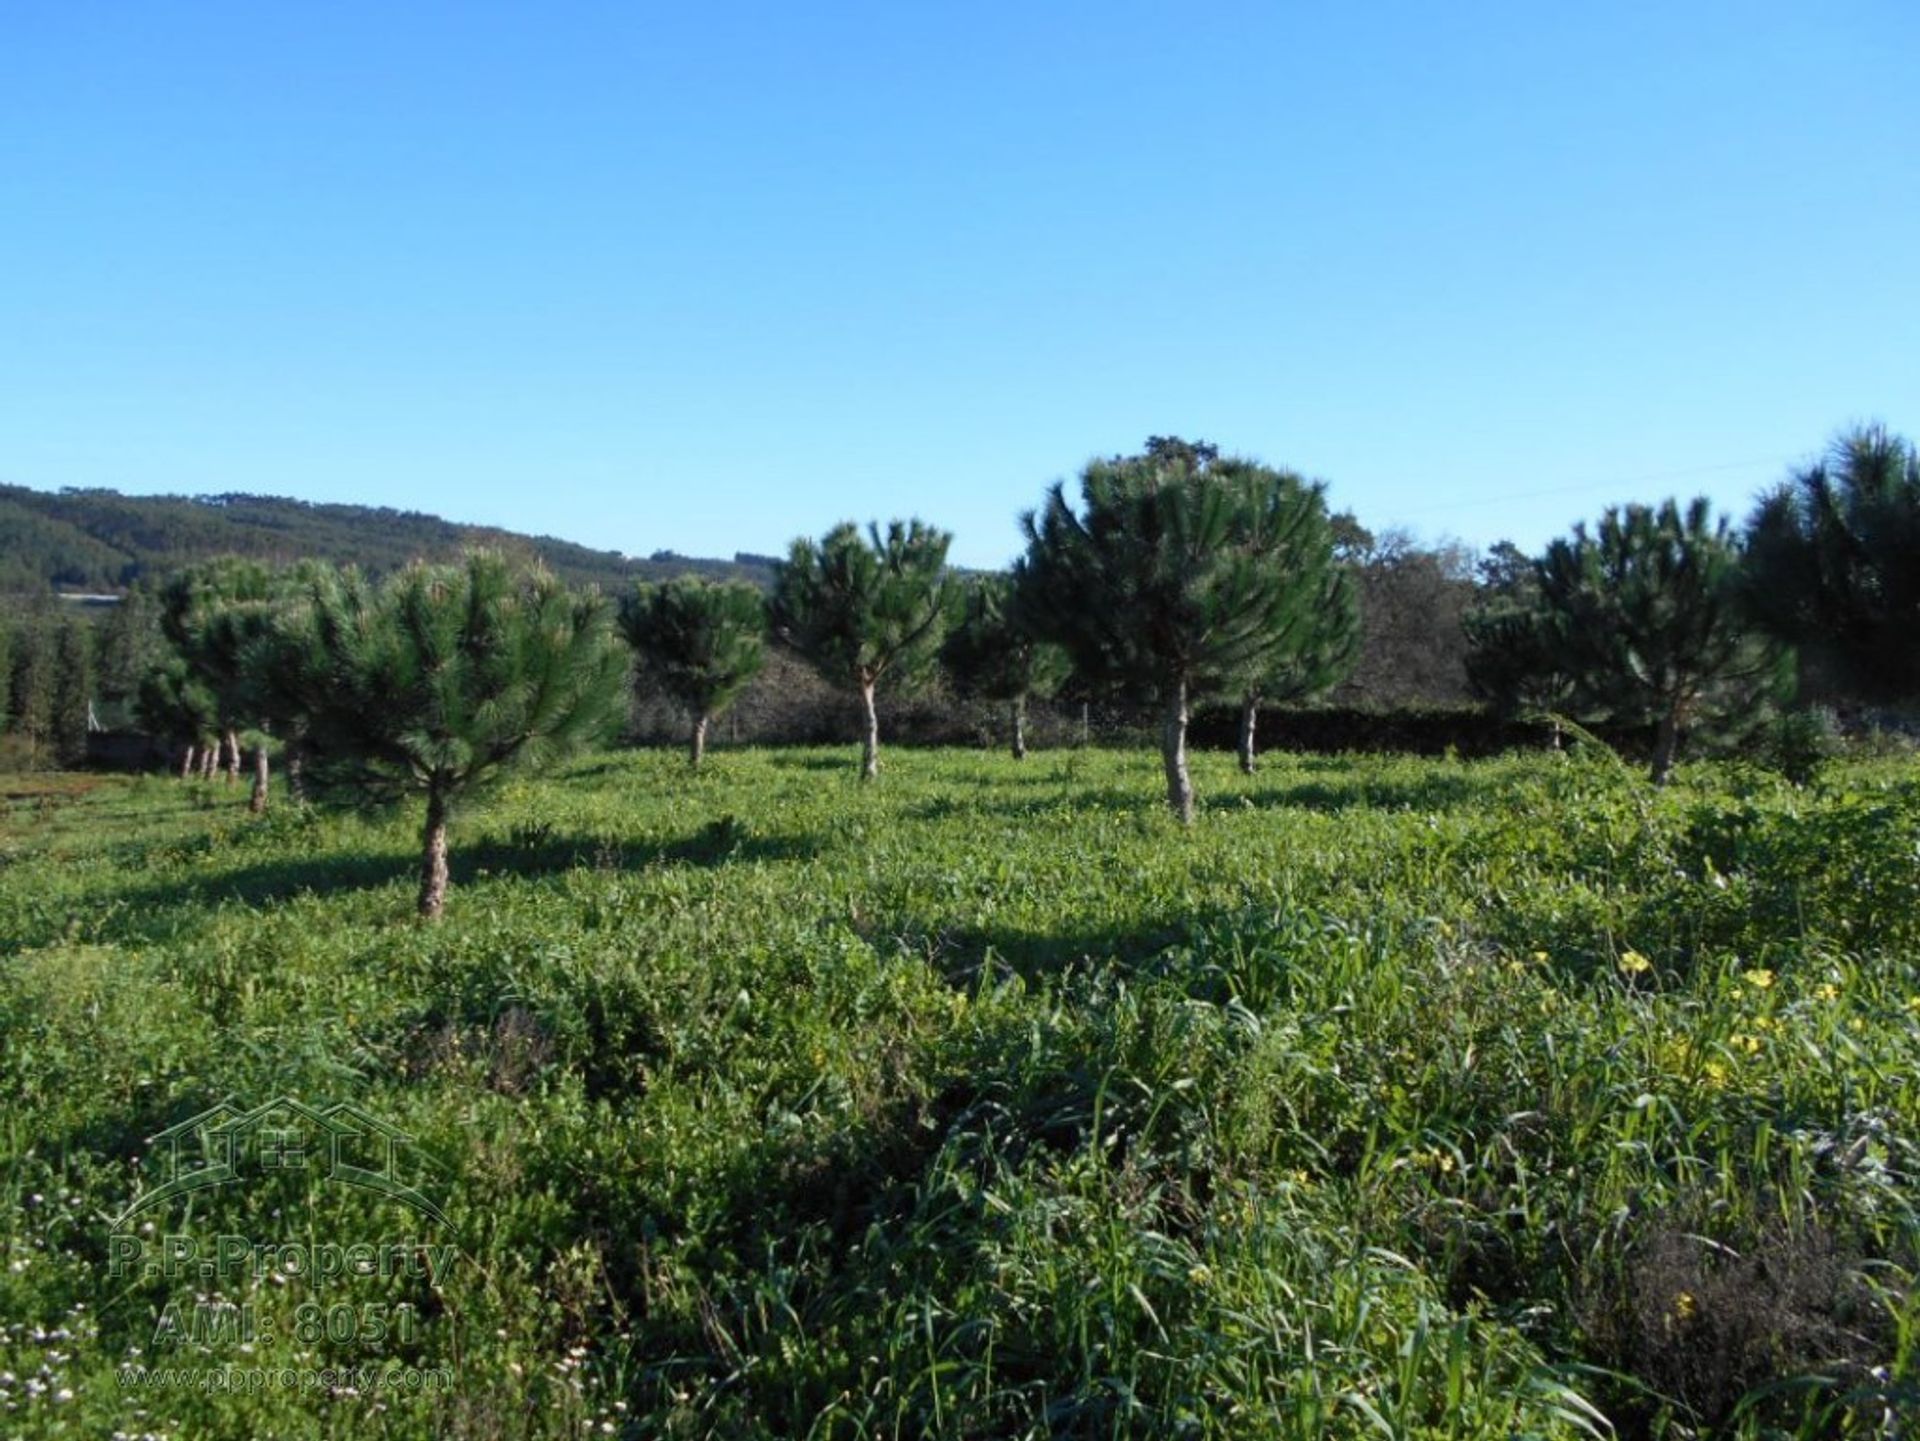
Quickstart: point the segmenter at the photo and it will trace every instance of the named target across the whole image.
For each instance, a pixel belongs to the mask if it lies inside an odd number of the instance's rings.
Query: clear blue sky
[[[1733,509],[1857,418],[1920,433],[1920,13],[1913,0],[1651,4],[930,4],[126,3],[8,0],[0,26],[0,481],[138,491],[251,491],[409,507],[637,552],[774,551],[839,519],[918,514],[956,531],[955,559],[997,565],[1018,551],[1017,514],[1089,458],[1174,432],[1318,475],[1366,523],[1534,546],[1610,501],[1706,491]]]

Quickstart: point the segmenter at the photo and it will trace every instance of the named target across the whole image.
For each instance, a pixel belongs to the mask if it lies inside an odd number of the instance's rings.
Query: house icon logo
[[[295,1172],[345,1184],[395,1200],[443,1226],[452,1224],[432,1200],[400,1177],[400,1164],[413,1145],[411,1136],[352,1103],[343,1102],[317,1109],[293,1097],[280,1097],[248,1110],[226,1100],[151,1137],[152,1153],[166,1179],[136,1198],[113,1222],[115,1230],[142,1214],[179,1197],[261,1176]]]

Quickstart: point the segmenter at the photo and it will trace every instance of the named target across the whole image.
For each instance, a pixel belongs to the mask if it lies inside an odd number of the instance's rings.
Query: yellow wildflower
[[[1826,1002],[1832,1002],[1839,998],[1839,988],[1831,982],[1824,982],[1815,988],[1814,994],[1817,999]]]
[[[1641,974],[1651,970],[1651,962],[1643,955],[1636,950],[1629,949],[1620,956],[1618,963],[1620,969],[1626,974]]]
[[[1692,1293],[1682,1290],[1675,1295],[1673,1301],[1673,1312],[1677,1319],[1684,1322],[1689,1320],[1696,1314],[1697,1303]]]
[[[1729,1037],[1729,1044],[1732,1049],[1750,1055],[1756,1054],[1762,1047],[1762,1042],[1759,1037],[1740,1033],[1735,1033]]]
[[[1191,1283],[1197,1286],[1205,1286],[1212,1278],[1211,1269],[1205,1263],[1193,1265],[1189,1270],[1188,1278]]]
[[[1721,1062],[1717,1060],[1708,1060],[1704,1067],[1704,1074],[1705,1078],[1711,1086],[1718,1087],[1726,1082],[1728,1075],[1727,1067]]]
[[[1543,950],[1536,950],[1531,953],[1531,959],[1537,963],[1546,963],[1549,959],[1549,953]]]
[[[1774,974],[1770,969],[1762,968],[1756,968],[1743,973],[1743,980],[1756,989],[1765,990],[1770,989],[1774,983]]]

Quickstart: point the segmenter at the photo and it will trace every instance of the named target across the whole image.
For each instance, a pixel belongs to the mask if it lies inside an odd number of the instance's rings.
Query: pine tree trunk
[[[704,755],[706,740],[710,719],[709,715],[703,713],[696,718],[692,731],[689,754],[691,767],[697,770],[701,765]]]
[[[449,885],[447,806],[437,782],[429,788],[423,836],[423,852],[417,914],[428,920],[438,920],[443,912]]]
[[[1181,681],[1168,701],[1163,721],[1162,748],[1169,806],[1183,825],[1191,825],[1194,817],[1194,796],[1187,763],[1186,736],[1189,715],[1186,683]]]
[[[864,734],[861,777],[862,781],[871,781],[877,778],[879,766],[879,735],[874,682],[862,682],[861,689],[864,723]]]
[[[1240,771],[1246,775],[1254,775],[1256,767],[1256,735],[1258,699],[1252,696],[1243,697],[1238,736],[1237,751]]]
[[[1025,695],[1014,697],[1010,704],[1010,722],[1012,755],[1015,760],[1025,760],[1027,753],[1026,736],[1025,732],[1026,710]]]
[[[225,736],[225,783],[229,785],[237,783],[240,769],[240,747],[237,733],[229,728]]]
[[[197,754],[197,747],[189,742],[185,747],[183,758],[179,773],[180,779],[184,781],[192,779],[194,773]]]
[[[212,743],[202,748],[202,767],[201,780],[210,782],[216,774],[222,744],[216,736]]]
[[[1551,748],[1555,753],[1561,753],[1564,749],[1563,729],[1557,716],[1551,720],[1551,738],[1550,742]]]
[[[268,809],[269,795],[270,765],[267,745],[264,738],[255,746],[252,788],[249,801],[249,812],[255,814],[263,813]]]
[[[289,741],[285,760],[289,798],[296,804],[305,804],[307,793],[304,778],[304,742],[296,736]]]
[[[1670,776],[1678,746],[1678,718],[1676,713],[1670,710],[1663,715],[1658,724],[1649,778],[1655,786],[1665,786]]]

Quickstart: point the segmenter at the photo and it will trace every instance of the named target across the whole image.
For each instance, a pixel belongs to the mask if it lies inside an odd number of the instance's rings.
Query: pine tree
[[[182,748],[180,776],[184,781],[195,777],[204,747],[213,747],[218,731],[218,709],[213,697],[180,656],[169,654],[154,663],[140,681],[134,707],[141,727],[150,735]]]
[[[159,628],[158,610],[153,594],[144,587],[135,587],[107,612],[96,628],[96,689],[102,724],[110,728],[126,725],[132,718],[140,683],[147,671],[159,660],[165,644]]]
[[[1545,715],[1551,722],[1553,749],[1562,745],[1561,717],[1577,703],[1575,679],[1566,669],[1551,636],[1551,619],[1542,605],[1537,563],[1508,542],[1498,542],[1480,564],[1480,599],[1462,615],[1462,627],[1468,647],[1465,662],[1470,691],[1503,720]]]
[[[1247,545],[1262,562],[1286,575],[1294,596],[1268,652],[1236,679],[1240,711],[1236,756],[1242,773],[1252,775],[1256,767],[1256,737],[1259,706],[1300,703],[1323,694],[1350,674],[1358,657],[1361,634],[1356,580],[1351,570],[1340,562],[1336,531],[1324,501],[1324,488],[1286,471],[1266,471],[1242,465],[1224,473],[1247,487],[1248,507],[1255,524]]]
[[[1838,436],[1826,457],[1764,497],[1748,523],[1749,602],[1761,624],[1783,641],[1798,646],[1814,672],[1833,687],[1876,703],[1910,702],[1920,695],[1920,449],[1876,425]]]
[[[945,566],[951,535],[916,521],[891,521],[884,536],[875,523],[864,538],[852,522],[836,526],[819,542],[798,538],[777,573],[773,609],[773,633],[836,686],[858,693],[863,721],[862,780],[873,780],[878,773],[879,733],[876,696],[883,685],[904,693],[924,682],[938,654],[947,622]]]
[[[957,694],[998,702],[1007,705],[1010,749],[1015,760],[1024,759],[1027,752],[1025,728],[1027,701],[1051,697],[1067,679],[1070,667],[1064,650],[1035,636],[1018,612],[1010,578],[984,575],[966,584],[957,619],[942,648],[941,659]]]
[[[12,730],[25,742],[30,760],[38,764],[41,749],[51,738],[54,723],[55,689],[54,621],[49,600],[24,612],[14,633],[11,661],[10,708]]]
[[[245,686],[245,706],[265,728],[281,739],[289,794],[296,803],[307,799],[304,769],[311,742],[313,699],[327,690],[329,659],[318,634],[315,597],[340,583],[340,571],[324,561],[304,560],[276,577],[276,589],[270,603],[227,610],[217,642],[220,650],[232,657]],[[256,750],[255,810],[265,810],[268,779],[264,750]]]
[[[15,628],[8,617],[0,616],[0,730],[8,729],[11,722],[11,704],[13,692],[13,665]]]
[[[1081,475],[1081,510],[1077,513],[1056,483],[1040,510],[1022,517],[1029,548],[1014,570],[1021,607],[1041,633],[1066,649],[1078,674],[1094,687],[1111,687],[1158,706],[1162,719],[1162,756],[1169,806],[1183,823],[1192,823],[1195,803],[1185,749],[1191,705],[1205,695],[1231,690],[1243,677],[1282,664],[1307,633],[1301,617],[1322,601],[1332,555],[1296,548],[1289,518],[1311,530],[1298,513],[1324,506],[1318,491],[1288,474],[1217,454],[1213,447],[1156,438],[1145,455],[1092,462]]]
[[[1466,612],[1462,622],[1469,648],[1465,663],[1473,693],[1504,720],[1544,715],[1551,719],[1553,748],[1559,749],[1563,740],[1560,718],[1574,703],[1577,687],[1552,639],[1550,619],[1543,613],[1536,596],[1532,603],[1506,598],[1495,598]]]
[[[766,603],[758,588],[743,582],[712,583],[684,576],[661,584],[640,584],[621,604],[620,625],[640,664],[636,682],[656,685],[693,715],[689,763],[696,769],[702,763],[709,727],[765,665]]]
[[[71,615],[64,617],[56,630],[53,653],[50,735],[56,764],[70,768],[83,762],[87,754],[87,738],[91,728],[94,679],[91,636],[88,624]]]
[[[311,637],[319,659],[297,683],[313,687],[304,703],[324,781],[371,797],[423,796],[425,803],[418,911],[429,920],[440,917],[448,889],[448,825],[457,804],[510,770],[538,768],[602,737],[614,718],[625,686],[627,658],[598,594],[574,595],[542,569],[518,570],[498,554],[482,551],[453,566],[414,564],[376,588],[353,572],[312,585]]]
[[[215,702],[228,784],[237,782],[240,763],[240,732],[257,728],[262,719],[243,659],[245,643],[264,611],[274,603],[279,582],[271,568],[247,558],[228,556],[194,566],[171,578],[160,593],[160,631],[192,670]],[[254,808],[264,805],[265,737],[257,739]]]
[[[1653,725],[1655,737],[1650,773],[1655,785],[1665,784],[1685,734],[1702,724],[1754,722],[1791,687],[1791,657],[1756,633],[1746,616],[1739,552],[1725,519],[1713,520],[1708,500],[1699,497],[1683,513],[1671,499],[1657,509],[1636,505],[1607,510],[1591,535],[1582,523],[1569,538],[1554,541],[1537,567],[1546,638],[1556,666],[1570,676],[1585,703],[1621,722]]]

